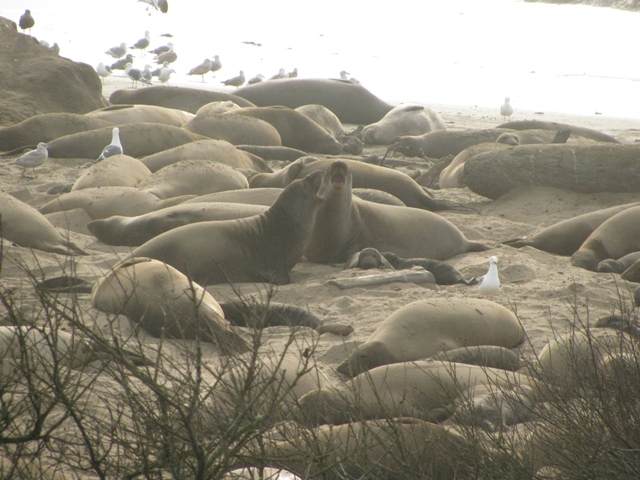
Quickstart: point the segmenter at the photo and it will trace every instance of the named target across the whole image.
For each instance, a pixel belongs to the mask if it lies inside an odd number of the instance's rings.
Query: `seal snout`
[[[330,174],[331,178],[331,183],[333,187],[344,187],[348,173],[348,168],[345,162],[339,161],[335,161],[331,166]]]

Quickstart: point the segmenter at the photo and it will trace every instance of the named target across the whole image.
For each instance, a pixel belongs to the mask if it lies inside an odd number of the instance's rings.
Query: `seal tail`
[[[531,245],[530,244],[529,242],[526,238],[522,237],[518,237],[516,238],[510,239],[499,243],[516,248],[520,248]]]
[[[494,248],[481,242],[469,241],[469,247],[468,252],[481,252]]]

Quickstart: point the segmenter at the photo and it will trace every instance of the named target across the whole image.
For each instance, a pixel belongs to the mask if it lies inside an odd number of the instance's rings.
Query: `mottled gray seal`
[[[282,142],[280,134],[276,128],[270,123],[264,120],[244,115],[234,115],[234,110],[227,113],[198,115],[183,126],[186,130],[215,139],[224,140],[234,145],[242,144],[247,145],[276,146],[281,146]]]
[[[194,114],[181,110],[154,105],[114,105],[90,112],[84,115],[94,118],[102,119],[118,125],[134,123],[160,123],[180,127],[184,125],[194,118]]]
[[[280,285],[290,283],[289,272],[301,258],[311,233],[317,209],[324,199],[321,192],[322,176],[321,172],[314,172],[303,179],[295,181],[285,188],[274,204],[264,214],[242,219],[196,223],[177,228],[159,235],[134,250],[129,257],[146,257],[155,258],[171,265],[202,285],[233,282],[266,282]]]

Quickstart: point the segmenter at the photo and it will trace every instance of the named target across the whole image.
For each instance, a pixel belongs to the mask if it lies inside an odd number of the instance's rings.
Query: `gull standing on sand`
[[[133,63],[134,59],[133,55],[129,54],[127,54],[127,56],[118,60],[112,64],[111,64],[110,68],[113,70],[124,70],[127,64],[129,63]]]
[[[23,32],[23,34],[25,30],[29,30],[29,32],[31,32],[31,28],[34,26],[35,22],[33,17],[29,9],[26,9],[23,15],[20,16],[19,21],[19,25]]]
[[[506,97],[504,102],[505,103],[501,105],[500,110],[500,114],[504,117],[508,117],[509,121],[511,117],[511,116],[514,112],[513,108],[510,103],[510,98]]]
[[[214,74],[213,76],[215,77],[215,72],[221,69],[222,65],[220,59],[218,55],[214,55],[214,58],[211,62],[211,66],[210,71]]]
[[[112,131],[112,140],[110,144],[105,147],[96,162],[98,162],[107,158],[114,155],[123,154],[123,148],[119,136],[119,127],[114,127]]]
[[[113,47],[106,51],[105,53],[117,59],[122,58],[127,52],[127,47],[126,43],[123,42],[118,46]]]
[[[177,53],[173,51],[173,45],[169,44],[170,48],[168,51],[161,54],[157,56],[154,60],[156,64],[161,64],[165,62],[170,63],[174,63],[177,59]]]
[[[172,73],[176,73],[174,72],[176,71],[168,67],[168,63],[166,62],[165,62],[158,75],[159,80],[163,83],[167,83],[169,80]]]
[[[105,66],[103,62],[100,62],[96,68],[96,71],[98,74],[102,79],[102,83],[105,84],[105,78],[109,76],[112,72],[111,67],[107,66]]]
[[[189,71],[187,75],[191,76],[192,75],[200,75],[202,78],[203,83],[204,81],[204,75],[211,71],[212,60],[205,58],[203,62]]]
[[[32,168],[35,177],[36,176],[35,167],[42,165],[47,160],[48,156],[47,143],[41,142],[37,144],[37,149],[26,152],[20,157],[12,162],[4,165],[17,165],[23,167],[23,169],[20,176],[25,176],[27,168]]]
[[[127,63],[124,70],[125,70],[125,74],[132,80],[132,87],[133,89],[136,85],[137,87],[137,82],[141,80],[141,72],[138,68],[133,68],[133,66],[131,63]]]
[[[132,49],[138,49],[142,51],[144,57],[144,54],[146,50],[150,44],[151,39],[150,38],[150,33],[149,31],[145,31],[144,36],[144,38],[142,38],[137,41],[136,41],[134,45],[129,48]]]
[[[237,88],[241,86],[245,83],[245,76],[243,71],[241,69],[238,76],[234,77],[233,77],[222,82],[225,86],[234,86]]]
[[[147,85],[151,85],[152,83],[153,73],[151,70],[151,66],[147,64],[144,69],[141,73],[141,77],[140,81],[145,84]]]
[[[492,295],[500,291],[500,283],[497,264],[497,256],[491,256],[489,260],[489,269],[487,273],[482,278],[482,280],[478,288],[479,293],[483,295]]]
[[[148,51],[151,53],[157,56],[170,50],[173,46],[174,45],[170,42],[166,44],[168,45],[163,45],[155,48],[155,49]]]

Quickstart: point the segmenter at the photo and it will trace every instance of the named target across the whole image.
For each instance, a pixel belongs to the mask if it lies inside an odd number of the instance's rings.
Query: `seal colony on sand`
[[[402,257],[421,257],[444,260],[460,253],[488,250],[490,247],[481,243],[469,241],[455,225],[437,214],[421,209],[380,204],[366,201],[352,195],[353,178],[348,165],[344,161],[336,160],[326,170],[323,177],[323,190],[327,192],[325,201],[318,209],[314,227],[305,252],[305,257],[315,263],[343,263],[348,261],[353,254],[367,247],[375,248],[381,251],[390,251]]]
[[[143,257],[154,258],[173,266],[202,285],[235,282],[245,282],[272,283],[278,285],[290,283],[289,272],[301,258],[311,233],[317,209],[324,199],[321,189],[323,173],[315,172],[304,178],[293,182],[285,188],[276,201],[265,213],[244,219],[197,223],[177,228],[157,236],[134,250],[128,258]]]

